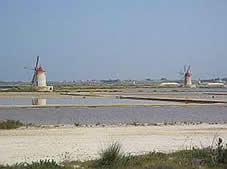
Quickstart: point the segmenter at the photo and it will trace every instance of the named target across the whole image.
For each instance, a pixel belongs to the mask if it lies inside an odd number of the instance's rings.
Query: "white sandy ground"
[[[178,150],[192,148],[193,146],[200,147],[204,147],[212,145],[213,140],[219,136],[223,138],[227,142],[227,124],[218,124],[214,125],[204,124],[200,125],[187,125],[165,126],[141,126],[137,127],[133,126],[111,127],[80,128],[74,127],[44,128],[33,128],[10,130],[0,130],[0,164],[12,164],[22,162],[27,162],[36,161],[42,159],[53,159],[59,162],[66,160],[85,160],[97,158],[99,157],[100,150],[104,148],[112,142],[117,141],[122,145],[124,153],[141,154],[153,151],[170,152]]]

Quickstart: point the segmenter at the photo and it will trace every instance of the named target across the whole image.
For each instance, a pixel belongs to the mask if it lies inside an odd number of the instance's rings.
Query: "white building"
[[[184,85],[186,87],[192,87],[191,75],[189,71],[188,70],[185,74]]]
[[[35,69],[35,73],[33,82],[32,84],[35,89],[39,91],[53,91],[53,86],[47,86],[46,75],[44,70],[40,65],[39,67]]]

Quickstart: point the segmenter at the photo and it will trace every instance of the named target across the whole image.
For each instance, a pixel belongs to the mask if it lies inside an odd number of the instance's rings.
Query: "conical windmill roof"
[[[42,73],[46,71],[40,66],[36,71],[38,73]]]
[[[190,72],[186,72],[185,75],[186,77],[190,77],[191,76]]]

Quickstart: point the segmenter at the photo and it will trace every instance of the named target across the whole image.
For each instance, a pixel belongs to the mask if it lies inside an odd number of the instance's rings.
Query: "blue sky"
[[[41,63],[45,68],[49,80],[67,80],[100,79],[118,78],[123,79],[144,79],[146,78],[157,79],[164,77],[171,79],[176,79],[180,78],[178,74],[183,68],[184,64],[191,64],[193,79],[204,78],[227,77],[227,21],[227,0],[221,0],[137,0],[38,0],[0,0],[0,80],[12,81],[13,80],[31,80],[32,71],[24,70],[24,66],[33,67],[37,55],[41,56]]]

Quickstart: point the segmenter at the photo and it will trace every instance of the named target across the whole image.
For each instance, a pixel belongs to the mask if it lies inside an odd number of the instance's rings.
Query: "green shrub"
[[[214,158],[214,159],[216,163],[220,163],[227,164],[227,145],[224,145],[223,142],[222,138],[218,138],[217,147],[217,148],[213,150]]]
[[[5,121],[0,121],[0,129],[14,129],[18,128],[22,126],[23,126],[25,125],[18,120],[17,121],[13,120],[7,120]]]
[[[121,145],[115,142],[116,143],[111,144],[109,147],[101,152],[101,157],[99,161],[98,160],[99,166],[104,167],[110,167],[114,166],[114,164],[120,160],[122,156],[121,156],[120,152],[121,148]]]
[[[96,168],[106,169],[113,168],[111,169],[126,167],[130,160],[130,156],[126,156],[121,153],[121,145],[119,143],[115,142],[113,143],[101,152],[100,156],[101,156],[99,160],[98,160],[93,163],[93,167]]]

